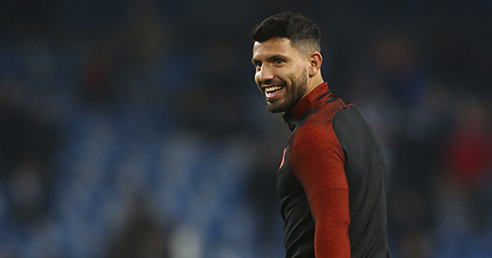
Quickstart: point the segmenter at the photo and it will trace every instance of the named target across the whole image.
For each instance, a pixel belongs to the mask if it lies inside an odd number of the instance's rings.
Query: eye
[[[261,68],[262,64],[261,62],[255,62],[254,65],[257,69]]]
[[[285,61],[283,59],[277,58],[279,59],[275,59],[274,62],[276,65],[279,65],[283,63]]]

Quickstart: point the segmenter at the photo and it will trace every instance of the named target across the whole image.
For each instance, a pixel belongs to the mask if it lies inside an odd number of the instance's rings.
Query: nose
[[[261,83],[274,79],[275,76],[272,70],[272,69],[265,65],[263,65],[257,73],[258,75],[258,81]]]

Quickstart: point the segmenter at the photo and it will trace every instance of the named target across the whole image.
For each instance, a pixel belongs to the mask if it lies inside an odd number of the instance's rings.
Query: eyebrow
[[[285,56],[280,54],[276,54],[271,56],[270,56],[265,60],[268,61],[273,61],[277,59],[282,59],[286,60],[288,58]],[[262,61],[256,59],[252,59],[251,62],[254,64]]]

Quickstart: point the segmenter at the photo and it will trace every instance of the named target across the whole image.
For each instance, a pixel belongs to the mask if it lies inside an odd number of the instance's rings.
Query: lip
[[[262,92],[266,92],[266,89],[272,87],[280,87],[284,88],[286,86],[283,84],[264,84],[266,85],[261,85],[261,89],[264,91]]]
[[[263,88],[263,89],[265,97],[268,100],[272,100],[277,98],[284,92],[285,88],[283,85],[270,85]],[[267,93],[266,88],[270,88],[268,87],[282,87],[279,89],[274,91],[268,92]]]

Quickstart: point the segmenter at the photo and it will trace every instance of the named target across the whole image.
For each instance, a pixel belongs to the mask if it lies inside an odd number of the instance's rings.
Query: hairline
[[[261,41],[254,40],[257,42],[261,43],[269,40],[276,39],[282,39],[284,38],[289,40],[291,46],[296,49],[299,53],[301,55],[305,57],[314,52],[320,52],[320,48],[319,44],[314,41],[316,40],[308,39],[294,39],[293,41],[291,37],[283,36],[275,36],[277,37],[272,37],[268,39]]]

